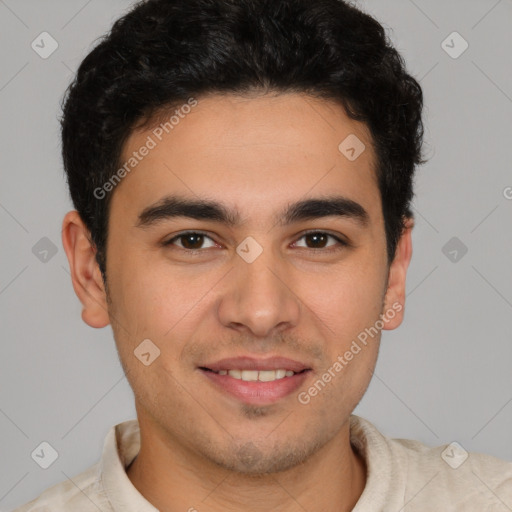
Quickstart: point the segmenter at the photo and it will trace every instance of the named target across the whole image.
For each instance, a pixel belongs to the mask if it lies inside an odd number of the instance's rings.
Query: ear
[[[100,270],[95,258],[96,250],[89,240],[89,232],[76,210],[67,213],[64,218],[62,226],[62,242],[68,259],[74,291],[83,305],[82,314],[83,321],[91,327],[100,328],[104,327],[110,323],[105,289]]]
[[[390,330],[397,328],[403,321],[405,302],[406,275],[412,254],[412,229],[414,225],[414,218],[407,218],[404,223],[404,228],[396,249],[395,255],[389,269],[388,280],[388,285],[384,302],[384,308],[382,312],[384,323],[383,329]]]

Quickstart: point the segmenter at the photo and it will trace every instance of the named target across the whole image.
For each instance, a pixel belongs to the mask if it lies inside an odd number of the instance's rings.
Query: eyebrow
[[[163,197],[156,203],[145,208],[138,216],[137,227],[147,228],[160,222],[178,217],[183,217],[198,220],[205,220],[222,223],[230,227],[236,227],[243,224],[242,217],[238,210],[228,208],[223,204],[216,201],[205,199],[191,199],[174,195]],[[362,205],[351,199],[341,196],[330,196],[303,200],[288,205],[274,217],[274,221],[282,227],[296,222],[334,216],[352,219],[363,227],[367,226],[369,219],[369,215]]]

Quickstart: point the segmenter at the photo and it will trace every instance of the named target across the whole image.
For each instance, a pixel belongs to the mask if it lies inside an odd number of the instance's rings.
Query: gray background
[[[405,323],[396,331],[384,332],[379,361],[370,388],[356,411],[389,436],[417,439],[432,446],[457,441],[469,451],[485,452],[512,461],[512,269],[512,199],[511,145],[512,93],[512,0],[370,1],[358,3],[382,22],[407,61],[410,72],[420,79],[425,92],[426,152],[429,162],[419,170],[416,182],[414,252],[409,274]],[[0,0],[0,53],[1,161],[0,218],[2,233],[0,280],[2,351],[0,374],[0,510],[8,510],[37,496],[50,485],[77,474],[98,460],[106,433],[112,425],[135,416],[133,397],[118,361],[110,327],[95,331],[81,321],[81,306],[72,289],[67,260],[61,244],[61,220],[71,208],[61,166],[58,118],[60,100],[78,65],[94,43],[132,3],[124,0],[25,1]],[[43,441],[49,442],[60,455],[54,464],[44,471],[31,459],[31,452]],[[30,47],[33,40],[45,30],[58,41],[58,50],[44,60]],[[455,30],[470,44],[467,50],[455,60],[440,45]],[[56,255],[38,253],[49,241],[38,242],[45,236],[55,245]],[[461,48],[459,40],[448,41],[454,52]],[[455,236],[459,241],[442,249]]]

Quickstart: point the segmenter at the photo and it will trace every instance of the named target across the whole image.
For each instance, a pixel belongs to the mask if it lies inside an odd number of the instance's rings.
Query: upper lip
[[[276,370],[281,369],[290,370],[297,373],[310,368],[305,364],[298,361],[282,357],[273,357],[264,359],[260,359],[246,356],[244,357],[235,357],[223,359],[218,361],[201,365],[200,368],[206,368],[217,372],[221,370]]]

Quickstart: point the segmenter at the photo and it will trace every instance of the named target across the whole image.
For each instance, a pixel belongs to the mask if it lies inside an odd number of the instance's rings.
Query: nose
[[[235,261],[235,266],[228,279],[219,303],[218,312],[219,321],[225,326],[238,331],[249,331],[254,337],[267,337],[278,332],[295,327],[299,322],[301,306],[300,300],[294,293],[290,282],[290,276],[281,260],[273,257],[270,251],[265,251],[253,262],[249,263],[238,257]]]

